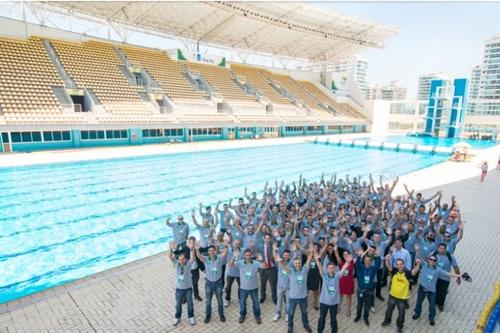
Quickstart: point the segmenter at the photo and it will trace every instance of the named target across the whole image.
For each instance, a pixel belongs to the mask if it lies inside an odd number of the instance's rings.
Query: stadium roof
[[[316,63],[334,63],[345,59],[365,49],[374,47],[381,48],[385,40],[398,32],[396,29],[334,13],[316,6],[300,2],[229,2],[223,1],[175,2],[69,1],[45,1],[40,3],[44,8],[73,15],[82,15],[96,18],[111,24],[117,24],[134,29],[138,29],[196,41],[206,45],[228,48],[233,50],[266,54],[282,57],[307,60]]]

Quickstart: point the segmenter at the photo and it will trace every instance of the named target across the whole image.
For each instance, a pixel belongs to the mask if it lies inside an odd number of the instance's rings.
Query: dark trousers
[[[318,327],[317,329],[318,333],[322,333],[325,327],[326,318],[328,314],[328,312],[330,312],[331,330],[332,333],[336,333],[337,331],[337,309],[338,305],[337,304],[333,305],[328,305],[321,303],[320,304],[320,316],[318,322]]]
[[[444,306],[448,290],[450,283],[450,281],[443,280],[438,278],[436,288],[436,305],[439,306]]]
[[[260,306],[258,298],[258,291],[257,289],[249,290],[240,289],[240,317],[245,318],[247,313],[246,302],[246,301],[249,295],[250,296],[252,301],[253,311],[254,315],[256,319],[260,318],[261,313],[260,310]]]
[[[436,313],[435,305],[436,293],[428,291],[421,286],[419,286],[418,290],[418,294],[415,309],[415,314],[420,317],[422,310],[422,305],[425,298],[427,298],[429,303],[429,318],[430,320],[434,320]]]
[[[308,301],[307,297],[299,299],[297,299],[289,298],[288,320],[288,327],[290,330],[293,329],[294,314],[295,312],[296,306],[299,305],[301,312],[302,323],[304,327],[308,327],[309,326],[308,315],[307,311]]]
[[[356,318],[360,318],[364,307],[364,313],[363,317],[368,319],[369,315],[370,308],[373,304],[374,299],[373,301],[374,296],[373,293],[374,289],[368,289],[362,290],[358,288],[357,293],[357,311]]]
[[[192,289],[190,288],[188,289],[176,289],[175,294],[176,305],[175,306],[175,317],[176,319],[180,319],[182,314],[182,305],[185,300],[187,304],[188,319],[194,317],[194,311],[192,295]]]
[[[212,307],[211,303],[213,294],[215,294],[218,306],[218,313],[220,318],[224,316],[223,310],[222,291],[223,290],[222,283],[222,278],[215,282],[212,282],[206,279],[205,280],[206,312],[206,316],[209,317],[211,316]]]
[[[270,269],[259,269],[260,274],[261,298],[263,301],[266,297],[266,289],[268,280],[271,288],[272,299],[276,304],[277,298],[277,271],[276,267],[274,267]]]
[[[389,298],[386,312],[384,322],[389,323],[391,322],[394,309],[396,307],[398,308],[397,327],[402,329],[404,324],[405,314],[407,301],[405,300],[396,298],[392,296],[389,296]]]
[[[379,268],[381,269],[377,270],[376,279],[377,279],[375,288],[376,290],[376,295],[380,296],[381,294],[382,282],[383,272],[383,268]]]
[[[195,298],[198,298],[199,296],[199,287],[198,285],[200,277],[200,272],[199,268],[195,268],[197,269],[191,270],[193,289],[193,293]]]
[[[240,296],[240,279],[239,277],[227,276],[227,281],[225,291],[226,289],[226,294],[225,299],[228,301],[230,301],[231,297],[231,292],[232,286],[235,280],[237,280],[236,281],[238,285],[238,299]]]

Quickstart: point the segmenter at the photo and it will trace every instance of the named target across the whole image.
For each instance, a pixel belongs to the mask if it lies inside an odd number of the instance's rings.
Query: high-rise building
[[[429,99],[429,95],[431,87],[431,80],[443,80],[446,85],[451,86],[452,82],[446,74],[440,73],[428,73],[419,76],[417,96],[417,100],[428,101]]]
[[[470,101],[468,111],[471,115],[500,115],[500,36],[498,36],[486,41],[482,64],[474,67],[471,74],[471,78]]]
[[[367,79],[368,61],[359,57],[360,56],[356,56],[348,60],[338,64],[333,67],[333,72],[338,73],[342,73],[347,77],[353,77],[356,81],[362,93],[366,96],[367,88]]]
[[[400,85],[399,81],[393,81],[388,85],[384,86],[372,85],[367,86],[366,99],[371,100],[404,100],[406,97],[406,88]]]

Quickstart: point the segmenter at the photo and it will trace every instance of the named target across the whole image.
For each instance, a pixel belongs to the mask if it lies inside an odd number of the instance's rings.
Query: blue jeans
[[[258,297],[258,289],[248,290],[240,289],[240,317],[242,318],[246,318],[247,313],[246,304],[247,297],[250,296],[252,301],[253,308],[253,312],[256,319],[259,319],[261,315],[260,310],[260,305]]]
[[[309,325],[307,310],[308,303],[307,301],[307,297],[299,299],[289,298],[288,320],[288,327],[289,329],[293,329],[293,323],[295,310],[297,305],[299,305],[301,311],[302,323],[304,327],[310,326]]]
[[[212,308],[211,303],[214,292],[217,300],[219,318],[224,316],[223,310],[222,293],[223,287],[222,278],[215,282],[212,282],[206,279],[205,280],[205,286],[206,306],[206,316],[209,317],[211,316]]]
[[[195,317],[194,316],[194,311],[192,295],[192,289],[191,288],[187,289],[176,289],[175,296],[176,301],[175,310],[175,316],[176,320],[181,318],[183,301],[186,300],[187,305],[188,317],[189,318]]]
[[[435,300],[436,302],[436,293],[425,290],[422,286],[419,286],[417,300],[415,308],[415,314],[420,317],[422,310],[422,304],[425,298],[427,297],[429,304],[429,318],[430,320],[434,320],[436,313]]]

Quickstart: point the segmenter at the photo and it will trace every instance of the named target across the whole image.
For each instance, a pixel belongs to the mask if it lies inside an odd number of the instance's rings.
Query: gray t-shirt
[[[257,289],[257,273],[258,269],[261,265],[260,261],[252,260],[250,264],[248,264],[244,260],[240,260],[235,263],[239,270],[240,276],[240,289],[245,290],[252,290]]]
[[[420,273],[419,280],[420,285],[427,290],[431,292],[436,292],[436,287],[437,279],[439,278],[443,279],[443,277],[447,275],[445,271],[438,267],[432,268],[427,263],[423,263]]]
[[[290,269],[289,276],[290,289],[289,293],[289,297],[295,299],[301,299],[307,297],[307,280],[309,268],[303,265],[301,271],[297,271],[293,265]]]
[[[212,235],[212,227],[210,226],[207,227],[199,225],[197,228],[199,232],[199,242],[201,247],[204,248],[208,247],[209,245],[208,240]]]
[[[170,226],[172,228],[174,241],[178,245],[182,243],[186,242],[187,239],[189,235],[189,226],[185,223],[182,224],[178,223],[171,223]]]
[[[191,260],[187,261],[183,266],[179,265],[178,261],[174,259],[174,267],[176,274],[176,289],[188,289],[192,288],[192,283],[191,268],[192,262]]]
[[[323,280],[321,292],[320,297],[320,303],[327,305],[335,305],[339,303],[339,280],[341,276],[341,272],[336,272],[333,276],[329,276],[325,270],[323,276]]]
[[[289,287],[289,273],[288,273],[283,269],[281,265],[278,265],[278,275],[277,288],[288,289]],[[287,262],[284,263],[289,267],[290,270],[294,268],[290,266],[291,262],[290,260]]]
[[[207,256],[203,256],[205,265],[205,277],[208,281],[212,282],[216,282],[220,280],[222,276],[222,263],[223,259],[221,256],[217,255],[214,260],[209,258],[211,257]]]
[[[226,275],[229,277],[238,277],[240,276],[239,269],[237,265],[232,266],[228,264],[226,268]],[[233,259],[234,254],[234,250],[232,246],[231,245],[228,249],[227,257],[225,258],[229,261]],[[237,258],[236,257],[236,262],[243,259],[243,253],[240,248],[240,252]]]
[[[433,250],[436,250],[436,246],[435,243],[426,241],[425,240],[421,238],[419,241],[419,249],[420,257],[425,260],[427,260],[431,253],[435,251]]]
[[[451,263],[447,255],[442,255],[438,254],[436,255],[437,261],[437,266],[447,272],[450,272],[452,267],[454,267],[458,266],[458,264],[454,256],[452,254],[451,257]],[[446,281],[450,281],[450,276],[447,275],[445,276],[439,278]]]

